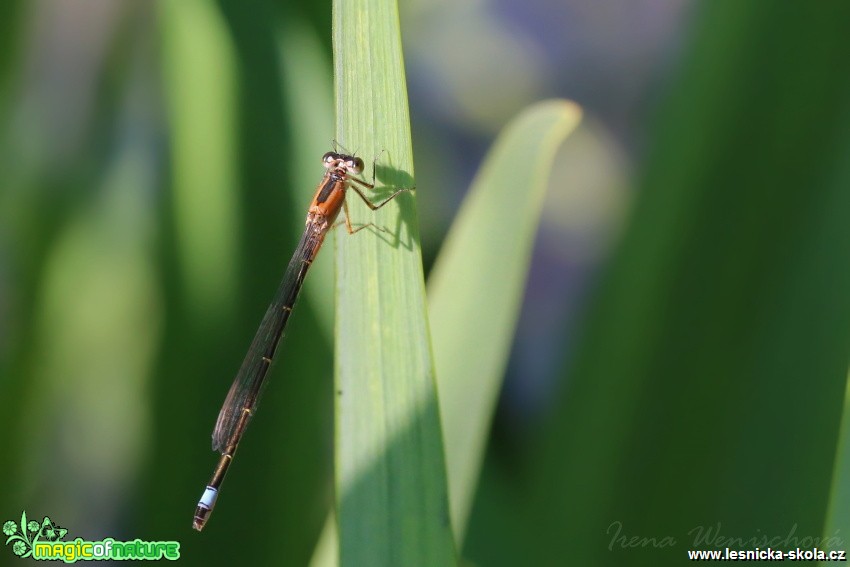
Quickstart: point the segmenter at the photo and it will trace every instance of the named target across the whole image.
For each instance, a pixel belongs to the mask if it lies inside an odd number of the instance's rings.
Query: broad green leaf
[[[582,111],[574,104],[560,99],[539,103],[527,109],[505,129],[488,155],[452,227],[429,280],[429,310],[440,397],[440,407],[446,446],[453,525],[458,543],[462,541],[494,409],[500,388],[521,303],[534,240],[551,167],[557,148],[578,123]]]
[[[336,486],[340,564],[345,565],[420,565],[435,566],[455,564],[455,553],[449,517],[446,472],[427,322],[425,294],[414,193],[407,193],[374,214],[351,193],[348,200],[353,224],[375,224],[353,235],[336,236],[337,291],[336,366]],[[366,178],[371,178],[371,161],[377,157],[377,184],[382,187],[409,187],[414,184],[410,132],[397,9],[394,0],[334,1],[333,32],[337,127],[337,139],[342,150],[362,156],[367,165]],[[377,190],[375,200],[389,191]]]
[[[789,549],[821,546],[845,391],[850,340],[850,199],[846,161],[850,138],[850,79],[845,28],[850,5],[837,2],[820,11],[806,5],[753,2],[703,2],[696,36],[671,95],[664,101],[628,228],[598,287],[566,385],[551,405],[555,411],[539,459],[531,463],[525,501],[533,503],[520,521],[535,527],[527,535],[534,565],[566,558],[583,565],[682,565],[688,549],[778,547]]]

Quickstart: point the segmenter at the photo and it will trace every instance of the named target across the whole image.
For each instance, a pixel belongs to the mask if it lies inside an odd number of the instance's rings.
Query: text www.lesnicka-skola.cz
[[[845,550],[825,551],[817,548],[805,549],[797,549],[785,551],[769,548],[765,549],[745,550],[738,550],[727,548],[723,550],[687,550],[688,560],[697,561],[716,560],[725,561],[841,561],[847,562]]]

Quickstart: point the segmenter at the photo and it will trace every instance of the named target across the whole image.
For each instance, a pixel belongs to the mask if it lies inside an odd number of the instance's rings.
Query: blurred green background
[[[555,95],[581,103],[586,118],[557,155],[517,331],[462,554],[472,565],[681,564],[687,549],[754,549],[777,537],[781,547],[846,547],[848,520],[841,423],[850,339],[850,44],[846,40],[850,3],[804,3],[552,0],[439,3],[417,0],[400,4],[417,171],[417,197],[427,271],[480,160],[502,126],[529,103]],[[195,564],[307,564],[332,499],[332,274],[328,263],[312,271],[268,388],[258,422],[247,436],[220,507],[203,535],[191,532],[191,513],[215,461],[208,437],[224,396],[294,246],[333,131],[330,2],[17,0],[0,5],[0,518],[51,516],[74,537],[181,541],[182,560]]]

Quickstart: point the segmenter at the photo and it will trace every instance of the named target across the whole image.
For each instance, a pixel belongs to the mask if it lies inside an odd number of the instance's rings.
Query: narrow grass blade
[[[843,408],[838,435],[830,496],[827,510],[825,514],[824,543],[820,548],[827,548],[831,551],[847,550],[846,536],[840,535],[850,533],[850,381],[845,381],[845,387]],[[850,161],[842,158],[839,174],[835,176],[834,184],[838,187],[845,188],[850,184]],[[844,121],[846,134],[843,143],[844,148],[843,155],[850,151],[850,113]],[[833,221],[837,224],[846,222],[846,217]]]
[[[846,549],[846,539],[838,536],[850,529],[850,482],[848,482],[850,475],[850,410],[850,389],[845,393],[844,408],[836,455],[832,486],[824,533],[825,545],[821,545],[822,548],[837,551]]]
[[[419,237],[413,194],[404,194],[377,213],[371,213],[355,195],[348,196],[354,224],[376,224],[352,236],[341,234],[336,237],[337,291],[336,368],[336,482],[341,565],[417,565],[438,566],[456,563],[449,517],[445,465],[429,338]],[[393,0],[334,1],[334,37],[337,137],[342,150],[358,153],[368,165],[378,157],[377,180],[378,186],[413,186],[413,164],[397,8]]]
[[[235,234],[238,229],[237,212],[235,146],[236,65],[226,23],[214,4],[200,0],[187,0],[183,2],[159,2],[163,39],[163,59],[166,93],[172,137],[173,187],[172,191],[180,265],[185,266],[186,297],[192,298],[194,310],[207,314],[220,312],[215,308],[222,304],[232,304],[236,285],[234,274],[230,267],[236,264]]]
[[[448,464],[452,522],[458,542],[462,541],[493,413],[519,312],[533,243],[552,164],[558,146],[579,122],[581,111],[575,104],[560,99],[535,104],[517,117],[500,136],[479,172],[451,230],[429,280],[429,309]]]

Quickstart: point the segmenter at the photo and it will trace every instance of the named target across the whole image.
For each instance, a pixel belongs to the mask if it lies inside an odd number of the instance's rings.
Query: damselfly
[[[202,530],[210,515],[217,499],[219,490],[249,421],[256,409],[265,379],[309,267],[316,256],[328,231],[332,228],[341,208],[345,210],[345,224],[350,235],[364,227],[352,228],[345,199],[347,189],[351,187],[372,210],[377,210],[409,188],[398,189],[378,204],[371,203],[358,185],[374,190],[374,177],[372,185],[353,176],[363,172],[363,161],[358,157],[329,151],[321,158],[326,171],[309,207],[303,235],[295,250],[272,302],[268,308],[221,409],[213,433],[213,449],[222,453],[210,481],[197,505],[193,525],[196,530]]]

